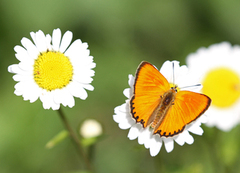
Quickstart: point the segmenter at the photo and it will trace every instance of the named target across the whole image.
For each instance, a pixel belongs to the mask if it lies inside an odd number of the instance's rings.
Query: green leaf
[[[67,139],[65,138],[69,135],[68,132],[69,131],[63,130],[56,135],[47,143],[45,147],[49,149],[53,148],[55,146],[59,143],[63,141],[65,139]]]

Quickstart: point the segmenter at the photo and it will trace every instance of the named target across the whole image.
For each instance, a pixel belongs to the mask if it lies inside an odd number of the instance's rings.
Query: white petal
[[[202,123],[206,123],[208,120],[207,116],[205,115],[207,114],[202,114],[204,115],[200,115],[202,116],[200,117],[195,121],[200,121]]]
[[[113,115],[113,120],[118,123],[122,122],[124,120],[122,120],[124,116],[121,116],[121,114],[116,114],[118,115]]]
[[[43,107],[44,109],[48,109],[52,108],[54,110],[58,110],[60,108],[60,104],[54,102],[53,99],[53,94],[50,92],[44,91],[46,92],[43,92],[40,96],[40,100],[41,100],[43,104]]]
[[[129,129],[133,124],[130,118],[126,119],[125,120],[120,122],[119,124],[119,128],[122,129]]]
[[[83,49],[87,49],[88,47],[88,43],[82,43],[82,45]]]
[[[17,84],[15,84],[14,88],[18,91],[24,91],[26,87],[27,85],[28,87],[29,81],[22,81],[18,82]]]
[[[59,51],[60,49],[60,52],[65,52],[65,51],[71,42],[73,36],[72,32],[68,31],[66,33],[65,31],[65,35],[64,33],[61,43]]]
[[[72,95],[76,97],[80,98],[84,100],[86,99],[88,95],[87,94],[87,93],[81,84],[77,82],[72,81],[72,82],[68,84],[67,88],[68,90],[71,94]]]
[[[124,120],[121,119],[126,119],[127,115],[126,116],[127,112],[124,112],[120,111],[120,109],[122,105],[119,106],[115,107],[114,110],[114,114],[117,114],[115,115],[114,116],[114,121],[118,123]],[[125,105],[124,103],[123,105]]]
[[[194,138],[190,135],[188,131],[184,131],[186,132],[185,137],[186,139],[185,140],[187,144],[193,144],[194,140]]]
[[[194,125],[192,125],[188,128],[188,132],[189,131],[193,133],[198,135],[202,135],[203,134],[203,130],[200,126],[196,125],[192,124]]]
[[[30,59],[29,54],[28,55],[27,50],[22,47],[18,45],[14,47],[14,49],[16,53],[15,55],[18,60],[21,61],[25,61]]]
[[[41,52],[45,52],[47,49],[46,38],[44,34],[40,29],[37,33],[36,31],[36,42],[35,43],[40,53]]]
[[[12,64],[14,65],[10,65],[8,68],[8,71],[11,73],[15,73],[21,75],[29,75],[30,74],[29,71],[23,70],[20,68],[18,64]]]
[[[132,123],[130,124],[128,123],[129,115],[128,117],[127,113],[118,112],[115,116],[114,114],[113,117],[114,121],[120,124],[124,124],[122,125],[123,127],[125,123],[126,125],[127,124],[128,127],[129,125],[129,129],[132,125]],[[123,128],[119,127],[122,129],[126,129],[128,128]]]
[[[13,73],[17,73],[18,70],[19,72],[19,68],[17,64],[13,64],[13,65],[8,66],[8,72]]]
[[[129,80],[128,81],[129,86],[132,87],[133,87],[135,81],[135,77],[134,76],[130,74],[131,75],[128,75]]]
[[[23,61],[21,62],[20,62],[18,67],[21,69],[25,71],[32,71],[29,73],[33,72],[34,64],[34,62],[32,61]]]
[[[149,139],[150,141],[150,134],[148,128],[142,128],[140,131],[140,133],[138,137],[138,143],[140,144],[144,144],[148,142]]]
[[[146,129],[145,127],[143,134],[145,137],[144,136],[145,139],[144,144],[145,148],[150,148],[153,137],[152,130],[149,130],[151,129],[147,127]]]
[[[130,88],[126,88],[123,92],[124,95],[128,98],[130,98],[130,94],[131,96],[130,92]]]
[[[40,95],[41,91],[38,87],[33,84],[32,85],[28,85],[28,87],[26,87],[24,93],[22,95],[25,101],[26,100],[30,100],[30,103],[32,103],[36,101]]]
[[[48,50],[51,51],[52,49],[51,41],[51,37],[48,33],[46,36],[46,45]]]
[[[175,140],[178,144],[182,146],[185,142],[189,144],[192,144],[194,141],[193,137],[191,136],[187,130],[184,130],[183,132],[178,135],[175,139]]]
[[[130,128],[128,135],[128,137],[131,141],[132,140],[136,139],[139,135],[141,130],[143,129],[141,124],[139,123],[135,124]]]
[[[185,79],[187,77],[188,73],[188,69],[186,65],[184,65],[180,66],[178,61],[172,61],[174,64],[174,70],[173,68],[174,72],[174,81],[173,81],[174,83],[179,85],[179,83],[180,81]]]
[[[185,142],[185,141],[184,137],[180,134],[176,136],[175,139],[176,143],[177,143],[181,146],[183,146]]]
[[[120,106],[118,106],[114,109],[114,113],[117,115],[113,115],[113,118],[115,122],[119,123],[119,127],[122,129],[127,129],[134,125],[135,123],[135,121],[131,116],[129,112],[123,111],[121,110],[124,105],[127,105],[125,104],[124,104]]]
[[[80,99],[85,100],[88,96],[88,95],[85,89],[81,88],[79,88],[79,89],[81,93],[81,95],[79,97]]]
[[[89,68],[91,68],[91,69],[96,67],[96,63],[91,62],[91,64],[89,64]]]
[[[38,57],[39,53],[39,52],[36,46],[28,39],[24,37],[23,37],[21,41],[22,44],[26,49],[29,55],[32,59],[36,59]]]
[[[54,102],[51,106],[52,109],[54,110],[58,110],[60,108],[60,104],[54,104]],[[43,107],[44,107],[44,106],[43,105]],[[46,109],[46,108],[45,107],[45,109]]]
[[[19,96],[20,95],[22,95],[24,100],[30,100],[31,103],[36,101],[40,95],[40,91],[37,85],[32,81],[26,80],[28,81],[22,81],[18,83],[14,86],[15,88],[15,94]]]
[[[77,56],[78,58],[78,53],[81,49],[82,51],[82,43],[80,39],[78,39],[74,41],[67,50],[66,49],[65,55],[71,58],[72,57],[76,57]]]
[[[33,41],[35,45],[37,45],[36,42],[36,33],[32,32],[30,32],[30,36],[31,36]]]
[[[183,65],[184,66],[180,66],[178,61],[166,61],[162,66],[160,70],[160,71],[163,75],[168,81],[170,83],[178,84],[179,86],[179,80],[180,82],[183,77],[183,79],[185,78],[187,73],[188,73],[188,69],[187,66]]]
[[[58,51],[59,51],[59,49],[61,38],[61,31],[58,27],[58,29],[54,29],[53,31],[52,38],[52,44],[53,50]]]
[[[88,84],[81,84],[84,88],[90,91],[93,91],[94,89],[94,87],[92,85]]]
[[[127,102],[125,103],[120,106],[119,107],[119,111],[123,113],[128,113],[129,116],[131,116],[130,113],[130,109],[129,102]]]
[[[164,138],[163,141],[164,139],[165,148],[168,153],[172,151],[174,147],[174,143],[173,138],[169,137],[170,138]]]
[[[169,81],[167,82],[173,83],[173,63],[169,61],[165,61],[160,70],[161,74]]]
[[[162,146],[162,139],[158,136],[160,135],[153,135],[153,138],[151,140],[150,151],[150,155],[153,157],[157,155],[159,153]]]
[[[15,95],[20,96],[23,94],[23,93],[24,92],[15,90],[14,93]]]
[[[32,80],[33,78],[33,76],[29,74],[30,75],[19,75],[17,74],[13,76],[14,81],[23,81]]]
[[[230,120],[229,122],[224,124],[225,123],[220,122],[219,124],[215,123],[217,124],[215,126],[219,129],[223,131],[228,132],[234,127],[235,127],[237,123],[235,122],[230,123]],[[217,122],[219,121],[215,121]]]
[[[53,91],[52,90],[53,97],[53,101],[57,104],[62,104],[64,106],[69,106],[70,108],[74,106],[75,102],[73,97],[66,88],[61,88],[63,89],[57,89]]]
[[[81,83],[88,84],[86,83],[91,83],[93,79],[91,77],[87,76],[86,75],[82,73],[83,74],[80,73],[78,73],[73,76],[73,80],[77,81]]]
[[[72,77],[80,77],[84,79],[84,78],[88,78],[86,79],[90,78],[90,80],[93,75],[94,77],[95,71],[91,69],[91,68],[84,64],[84,62],[79,62],[79,64],[75,63],[77,62],[72,62],[74,70],[74,76]]]

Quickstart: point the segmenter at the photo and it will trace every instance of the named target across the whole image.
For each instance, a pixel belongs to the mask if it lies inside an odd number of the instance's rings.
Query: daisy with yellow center
[[[215,126],[220,129],[226,131],[230,130],[237,125],[240,121],[240,70],[239,66],[240,62],[240,46],[232,46],[226,42],[221,43],[212,45],[208,48],[201,48],[195,53],[190,54],[187,58],[187,64],[190,70],[198,76],[200,76],[200,79],[203,86],[202,93],[206,94],[212,99],[212,103],[206,114],[208,118],[206,125],[211,126]]]
[[[87,43],[82,43],[80,39],[76,40],[71,44],[73,33],[68,30],[61,39],[61,33],[60,29],[55,29],[53,31],[52,38],[49,34],[45,35],[40,29],[37,33],[31,32],[30,34],[33,40],[33,42],[24,37],[21,41],[23,47],[17,45],[14,47],[16,58],[21,62],[18,64],[13,64],[8,67],[8,71],[15,74],[12,78],[19,83],[15,84],[15,89],[14,93],[19,96],[22,95],[25,100],[30,100],[31,103],[36,101],[39,97],[42,102],[45,110],[51,108],[54,110],[60,109],[60,104],[71,107],[75,106],[74,96],[84,100],[88,97],[86,90],[92,90],[94,89],[91,83],[95,72],[92,70],[96,65],[93,61],[93,57],[89,55],[90,51],[87,49],[88,45]]]

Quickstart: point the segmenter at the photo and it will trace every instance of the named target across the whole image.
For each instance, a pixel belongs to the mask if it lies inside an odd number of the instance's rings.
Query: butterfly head
[[[175,84],[171,84],[170,82],[170,89],[174,92],[179,92],[180,90],[180,88]]]

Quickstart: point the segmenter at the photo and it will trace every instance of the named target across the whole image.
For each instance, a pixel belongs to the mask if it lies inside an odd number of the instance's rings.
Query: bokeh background
[[[52,34],[53,29],[60,28],[63,33],[68,30],[73,31],[73,39],[80,39],[89,44],[90,53],[97,65],[95,69],[95,76],[92,83],[95,89],[85,101],[75,98],[76,104],[73,108],[62,108],[73,127],[77,132],[80,123],[87,118],[95,118],[101,123],[104,129],[104,136],[95,147],[93,161],[97,172],[102,173],[112,172],[117,173],[146,173],[151,172],[196,173],[211,173],[240,172],[240,152],[239,125],[229,132],[223,132],[215,128],[209,128],[203,125],[204,132],[203,136],[192,135],[195,140],[193,145],[180,146],[175,143],[174,150],[170,153],[166,153],[164,146],[158,155],[152,159],[148,150],[138,144],[137,140],[131,141],[127,138],[128,130],[121,130],[113,120],[114,107],[123,104],[126,99],[123,94],[123,90],[128,87],[128,74],[134,74],[139,63],[144,60],[151,62],[159,68],[165,60],[178,60],[184,66],[186,56],[201,47],[207,47],[212,44],[227,41],[233,44],[240,44],[240,1],[230,0],[217,0],[201,1],[183,0],[179,1],[173,0],[134,1],[124,0],[36,0],[0,0],[0,96],[0,172],[7,173],[19,172],[56,173],[63,172],[72,173],[80,170],[79,159],[70,139],[65,140],[52,149],[46,149],[45,144],[54,136],[65,128],[54,110],[44,110],[40,101],[30,103],[13,94],[15,82],[12,78],[13,74],[7,73],[7,66],[18,63],[13,49],[15,45],[20,45],[20,40],[24,37],[30,38],[30,32],[41,30],[46,34]]]

